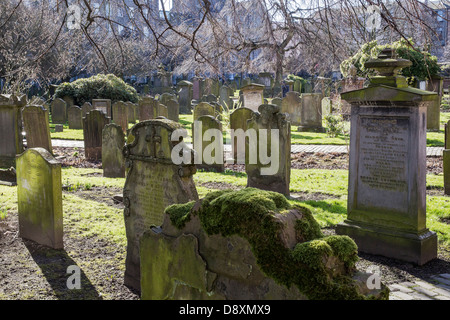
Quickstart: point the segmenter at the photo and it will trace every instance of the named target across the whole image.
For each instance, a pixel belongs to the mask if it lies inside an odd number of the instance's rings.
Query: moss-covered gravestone
[[[83,127],[82,119],[83,115],[82,116],[83,112],[81,108],[77,106],[72,106],[68,108],[68,119],[69,129],[82,129]]]
[[[214,106],[206,102],[200,102],[198,105],[194,106],[193,113],[193,121],[196,121],[199,117],[203,116],[207,116],[207,115],[215,117],[216,116],[216,112]]]
[[[281,108],[281,112],[283,113],[287,113],[289,116],[289,120],[291,124],[297,126],[301,124],[302,98],[301,100],[300,94],[294,91],[290,92],[287,92],[285,97],[282,99]]]
[[[63,248],[63,231],[61,169],[61,164],[46,150],[42,148],[32,148],[27,150],[22,154],[17,156],[17,184],[19,224],[19,233],[22,238],[32,240],[40,244],[57,249]]]
[[[336,228],[338,233],[348,235],[355,240],[360,251],[394,258],[422,265],[437,257],[437,235],[426,228],[426,107],[436,99],[436,93],[408,87],[405,77],[398,75],[399,70],[412,64],[409,60],[395,59],[391,50],[386,48],[376,59],[369,60],[365,65],[366,68],[372,68],[378,71],[380,75],[372,78],[367,88],[342,94],[342,98],[351,104],[350,162],[349,166],[348,213],[347,220]]]
[[[125,103],[121,101],[114,103],[112,107],[114,116],[114,123],[115,123],[121,127],[124,133],[126,133],[128,128],[128,105]]]
[[[445,126],[445,148],[443,152],[443,161],[444,181],[444,192],[446,195],[450,195],[450,120]]]
[[[40,147],[45,149],[51,153],[53,153],[50,133],[48,111],[42,106],[34,105],[30,105],[23,108],[22,113],[24,128],[26,134],[27,148],[35,148]]]
[[[245,157],[246,139],[245,133],[247,130],[247,125],[248,121],[252,119],[253,110],[246,108],[239,108],[230,114],[230,129],[232,130],[230,136],[232,140],[232,155],[235,163],[240,164],[245,164]]]
[[[129,137],[133,137],[130,142],[124,148],[124,152],[127,170],[127,175],[123,193],[124,205],[124,215],[128,245],[126,261],[125,284],[138,290],[140,286],[140,269],[139,240],[143,233],[153,227],[161,226],[163,222],[164,209],[171,204],[182,203],[198,199],[198,196],[192,176],[196,171],[195,165],[175,165],[172,160],[172,148],[180,142],[172,142],[172,133],[176,130],[183,130],[181,124],[165,119],[155,119],[138,123],[131,130]]]
[[[102,134],[102,162],[103,176],[111,178],[125,178],[125,163],[123,153],[123,148],[125,144],[125,137],[124,133],[119,125],[115,124],[107,124],[104,128]]]
[[[106,125],[110,123],[110,118],[106,116],[106,114],[99,110],[94,109],[86,114],[86,115],[83,119],[83,131],[84,139],[85,155],[86,159],[92,161],[96,161],[101,160],[102,152],[102,133],[103,129]]]
[[[172,299],[177,300],[286,300],[309,299],[319,300],[370,299],[388,299],[388,290],[382,283],[379,289],[369,290],[367,286],[368,274],[360,272],[354,267],[358,258],[356,244],[348,236],[324,236],[310,211],[298,205],[292,205],[282,194],[251,188],[247,188],[239,191],[223,190],[210,193],[202,200],[166,207],[163,226],[157,230],[147,230],[140,240],[141,272],[141,299],[146,300]]]
[[[224,172],[224,152],[222,126],[221,122],[212,116],[208,115],[204,116],[201,116],[192,123],[193,143],[193,147],[196,152],[196,159],[195,163],[197,168],[209,171],[220,172]]]
[[[51,106],[52,116],[52,123],[57,124],[65,124],[67,120],[67,109],[68,109],[67,105],[65,101],[59,98],[57,98],[52,102]]]
[[[23,151],[22,121],[21,110],[26,104],[26,96],[19,97],[8,95],[0,95],[0,168],[6,168],[15,167],[15,163],[16,155],[22,153]]]
[[[253,113],[252,118],[247,124],[248,131],[254,131],[247,141],[246,146],[246,158],[247,186],[281,193],[289,197],[290,172],[291,164],[291,129],[290,122],[286,120],[287,115],[280,112],[280,107],[269,104],[259,106],[259,113]]]

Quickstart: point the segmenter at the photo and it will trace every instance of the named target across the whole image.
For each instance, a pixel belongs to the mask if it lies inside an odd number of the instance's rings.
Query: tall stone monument
[[[411,65],[410,60],[396,59],[392,50],[388,48],[382,51],[378,58],[369,60],[364,67],[377,70],[380,75],[372,78],[368,88],[342,93],[342,98],[351,104],[351,119],[350,152],[347,220],[337,226],[337,233],[348,235],[355,240],[360,251],[372,254],[381,255],[422,265],[437,257],[437,235],[426,228],[426,118],[427,106],[437,97],[435,93],[408,87],[405,77],[397,75],[400,70]]]
[[[124,147],[124,152],[127,174],[123,196],[125,208],[124,215],[128,245],[127,249],[125,279],[125,284],[140,291],[140,268],[139,241],[144,232],[162,225],[165,207],[178,203],[185,203],[199,198],[192,177],[196,170],[195,165],[175,165],[172,160],[172,149],[176,144],[171,139],[172,133],[176,130],[183,130],[182,125],[167,119],[155,119],[138,123],[131,130],[130,135],[134,137],[133,141]]]

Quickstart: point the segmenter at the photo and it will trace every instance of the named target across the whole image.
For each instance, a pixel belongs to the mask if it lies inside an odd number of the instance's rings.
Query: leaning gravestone
[[[84,136],[85,156],[87,160],[96,161],[101,160],[102,152],[102,133],[103,129],[106,125],[110,123],[110,118],[105,115],[102,111],[98,110],[92,110],[91,112],[87,113],[85,118],[83,118],[83,132]]]
[[[92,105],[93,109],[99,110],[109,117],[111,119],[113,119],[112,104],[110,103],[112,103],[110,99],[93,99],[92,101]]]
[[[211,105],[211,104],[204,102],[202,102],[200,103],[194,107],[193,114],[193,121],[197,120],[200,116],[202,116],[209,115],[215,117],[216,113],[214,106]]]
[[[260,105],[264,104],[264,98],[263,94],[264,90],[264,85],[252,83],[241,88],[242,96],[242,106],[250,109],[256,112],[258,109]]]
[[[299,126],[301,123],[302,99],[298,93],[294,91],[290,91],[292,92],[287,92],[285,97],[282,99],[281,108],[281,112],[283,113],[287,113],[289,116],[289,120],[291,123],[291,125]]]
[[[68,108],[68,117],[69,129],[82,129],[82,109],[77,106],[72,106]]]
[[[183,130],[181,124],[165,119],[156,119],[142,122],[135,125],[131,130],[131,135],[135,137],[132,143],[125,146],[124,152],[127,169],[127,174],[123,197],[125,206],[124,215],[128,245],[127,250],[125,278],[125,284],[140,291],[140,268],[139,241],[144,232],[153,227],[161,226],[163,222],[164,211],[167,206],[178,203],[184,203],[199,199],[192,176],[196,171],[195,165],[175,165],[172,161],[172,151],[174,144],[171,140],[172,133],[176,130]]]
[[[103,176],[110,178],[125,178],[125,164],[124,157],[122,152],[125,144],[125,138],[124,133],[119,125],[111,123],[111,124],[106,124],[102,132],[102,162]]]
[[[173,99],[172,99],[168,101],[167,102],[168,118],[169,119],[173,121],[178,122],[179,120],[179,109],[180,109],[179,105],[177,101]]]
[[[379,70],[380,76],[372,78],[368,88],[344,93],[341,98],[351,104],[351,120],[349,178],[347,220],[337,226],[337,233],[347,235],[354,239],[360,251],[389,257],[422,265],[437,257],[437,235],[426,228],[426,108],[435,99],[436,93],[416,89],[408,87],[405,77],[397,75],[400,70],[413,64],[408,60],[395,59],[391,50],[387,48],[381,52],[378,58],[369,60],[365,65],[366,69]]]
[[[247,129],[254,132],[254,136],[248,138],[246,150],[246,170],[248,178],[247,182],[247,186],[281,193],[286,196],[290,195],[289,185],[290,181],[291,155],[291,131],[290,122],[286,120],[286,114],[280,112],[280,107],[269,104],[259,106],[259,113],[253,113],[252,118],[247,124]]]
[[[8,95],[0,95],[0,167],[6,168],[15,167],[15,163],[16,155],[23,152],[22,120],[21,111],[22,107],[26,105],[26,96],[19,97]]]
[[[193,139],[193,147],[196,152],[197,157],[195,161],[196,167],[207,171],[220,172],[224,172],[224,152],[222,126],[221,122],[214,117],[209,115],[204,116],[201,116],[194,121],[192,125]]]
[[[245,139],[246,139],[244,134],[247,130],[247,125],[248,121],[252,119],[253,110],[246,108],[239,108],[230,114],[230,129],[232,130],[230,135],[232,148],[232,152],[233,158],[236,164],[245,164],[245,145],[246,147]],[[241,131],[236,131],[240,129]]]
[[[23,108],[22,114],[24,126],[24,129],[26,133],[27,149],[40,147],[45,149],[51,153],[53,153],[49,126],[48,110],[41,106],[30,105]]]
[[[126,133],[128,128],[128,110],[129,108],[127,104],[121,101],[114,103],[112,107],[113,111],[114,119],[114,123],[118,124],[122,129],[124,133]]]
[[[65,124],[67,120],[67,105],[65,101],[59,98],[58,98],[54,100],[53,101],[51,105],[52,115],[52,123],[57,124]]]
[[[22,154],[17,156],[17,183],[19,226],[19,233],[21,237],[55,249],[63,249],[63,222],[62,199],[61,170],[61,163],[55,160],[51,154],[46,150],[42,148],[32,148],[27,150]]]
[[[443,161],[444,181],[444,192],[446,195],[450,195],[450,121],[448,121],[448,122],[445,126],[445,148],[443,152]]]
[[[305,132],[325,132],[325,128],[323,128],[322,123],[322,94],[318,93],[305,93],[301,95],[301,113],[299,117],[300,123],[298,127],[298,131]]]

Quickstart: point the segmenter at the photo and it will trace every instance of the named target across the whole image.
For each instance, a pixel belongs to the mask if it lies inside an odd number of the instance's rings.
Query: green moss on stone
[[[180,229],[184,228],[185,224],[190,221],[190,212],[194,205],[195,205],[195,201],[193,201],[183,204],[177,204],[167,207],[165,212],[169,214],[170,216],[171,221],[173,225]]]

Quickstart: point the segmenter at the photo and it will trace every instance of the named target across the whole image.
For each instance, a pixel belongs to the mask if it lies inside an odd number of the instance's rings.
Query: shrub
[[[88,101],[92,101],[92,99],[111,99],[113,103],[119,101],[130,101],[134,103],[138,102],[138,95],[135,89],[127,84],[121,79],[112,74],[104,75],[103,73],[89,78],[80,79],[70,83],[63,83],[59,85],[55,92],[55,98],[62,98],[66,96],[73,97],[75,105],[81,105]]]
[[[327,129],[327,135],[330,137],[337,137],[338,135],[343,133],[344,126],[342,116],[338,115],[328,115],[325,117],[325,121]]]

